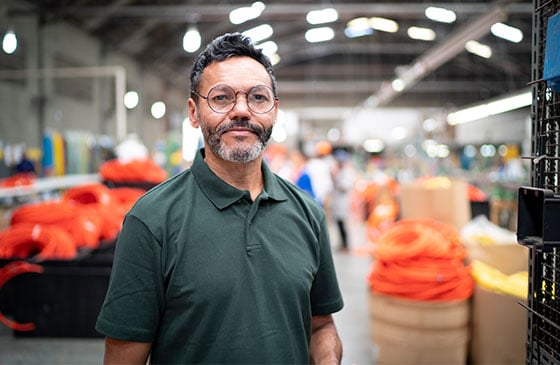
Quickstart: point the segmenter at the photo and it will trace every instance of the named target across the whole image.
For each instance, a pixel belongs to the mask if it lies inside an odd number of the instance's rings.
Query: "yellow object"
[[[422,182],[423,187],[427,189],[449,189],[451,186],[451,180],[447,177],[440,176],[436,177],[431,177],[423,181]]]
[[[523,271],[508,275],[505,274],[493,267],[479,260],[472,260],[472,274],[474,279],[477,284],[485,288],[499,293],[511,295],[521,299],[526,299],[528,295],[528,271]]]

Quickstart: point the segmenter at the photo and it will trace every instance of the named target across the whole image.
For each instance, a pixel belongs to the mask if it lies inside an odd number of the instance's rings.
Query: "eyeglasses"
[[[248,108],[253,112],[259,114],[264,114],[270,112],[278,99],[274,94],[271,88],[265,85],[258,85],[251,88],[248,92],[240,91],[234,91],[234,89],[227,85],[219,84],[210,89],[207,96],[200,95],[200,94],[193,90],[192,93],[206,100],[209,106],[214,112],[222,114],[227,113],[233,109],[237,102],[237,95],[241,93],[246,95]]]

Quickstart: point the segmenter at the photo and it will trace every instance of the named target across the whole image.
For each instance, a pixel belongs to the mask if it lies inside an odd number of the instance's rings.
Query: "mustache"
[[[229,122],[220,126],[216,129],[216,132],[220,135],[224,134],[225,133],[230,129],[235,128],[246,128],[250,130],[252,132],[258,135],[262,134],[265,130],[261,127],[252,123],[247,120],[233,120]]]

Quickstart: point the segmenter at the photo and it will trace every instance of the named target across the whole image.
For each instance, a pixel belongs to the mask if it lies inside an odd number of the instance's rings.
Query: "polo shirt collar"
[[[247,191],[237,189],[220,179],[208,166],[204,160],[204,147],[197,151],[191,170],[200,188],[218,209],[223,209],[246,196]],[[282,201],[287,200],[287,196],[280,186],[274,174],[269,168],[267,164],[263,161],[262,166],[262,170],[264,178],[264,189],[260,197],[262,199],[268,199],[278,201]]]

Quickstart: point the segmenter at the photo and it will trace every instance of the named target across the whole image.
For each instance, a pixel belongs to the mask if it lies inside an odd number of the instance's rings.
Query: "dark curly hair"
[[[250,38],[240,33],[227,33],[216,38],[210,43],[205,48],[197,57],[194,62],[190,75],[191,95],[193,99],[197,100],[197,96],[193,92],[197,92],[202,74],[205,68],[214,62],[220,62],[232,57],[241,56],[246,56],[255,60],[264,66],[270,76],[273,91],[275,96],[277,96],[277,84],[270,60],[261,50],[253,45]]]

